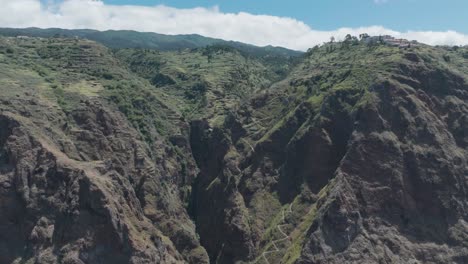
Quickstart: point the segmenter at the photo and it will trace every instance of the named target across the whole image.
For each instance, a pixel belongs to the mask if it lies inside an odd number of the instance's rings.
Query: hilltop
[[[94,31],[84,31],[87,36],[72,37],[77,31],[30,29],[38,35],[27,37],[0,37],[0,211],[0,263],[254,263],[464,263],[468,261],[468,134],[468,47],[433,47],[425,45],[392,45],[378,41],[371,43],[354,39],[315,47],[303,54],[287,55],[265,48],[251,52],[242,45],[236,46],[217,43],[203,44],[204,37],[189,46],[179,38],[166,49],[161,46],[136,47],[119,40],[109,42],[87,39]],[[132,33],[127,38],[138,40]]]

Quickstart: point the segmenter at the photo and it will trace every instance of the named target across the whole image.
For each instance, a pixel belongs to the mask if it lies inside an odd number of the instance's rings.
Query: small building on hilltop
[[[363,38],[362,37],[362,41],[367,44],[375,44],[379,43],[386,44],[392,46],[403,48],[414,46],[418,45],[418,42],[413,40],[414,41],[410,41],[406,39],[401,38],[397,39],[392,36],[388,35],[383,35],[385,36],[371,36]]]

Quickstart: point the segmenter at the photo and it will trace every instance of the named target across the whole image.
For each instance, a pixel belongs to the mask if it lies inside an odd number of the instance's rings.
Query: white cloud
[[[161,5],[150,7],[128,5],[124,6],[109,5],[97,0],[67,0],[58,2],[50,1],[47,5],[38,0],[0,0],[0,27],[39,27],[43,28],[56,27],[72,29],[81,28],[86,28],[102,30],[113,29],[126,29],[167,34],[190,34],[194,33],[206,36],[244,42],[262,46],[267,45],[281,46],[301,50],[305,50],[310,47],[328,41],[332,35],[341,40],[346,34],[357,35],[364,32],[374,35],[388,34],[434,45],[468,45],[468,35],[450,31],[445,32],[417,31],[398,32],[379,26],[374,26],[358,28],[342,28],[331,31],[322,31],[313,29],[301,21],[290,18],[265,15],[255,15],[243,12],[237,13],[223,13],[217,7],[205,8],[179,9]]]

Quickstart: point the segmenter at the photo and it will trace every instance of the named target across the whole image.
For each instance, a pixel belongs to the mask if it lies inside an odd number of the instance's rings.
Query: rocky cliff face
[[[337,43],[310,50],[291,71],[278,73],[272,62],[244,56],[235,50],[215,48],[170,53],[130,50],[112,51],[87,40],[0,38],[0,263],[376,263],[468,263],[468,66],[466,48],[454,49],[418,46],[405,50],[384,45],[368,46],[362,43]]]
[[[325,54],[318,50],[309,55],[312,61],[291,74],[292,78],[278,84],[273,90],[255,97],[232,117],[235,121],[227,119],[223,131],[196,128],[197,134],[205,130],[201,141],[192,144],[205,146],[201,160],[198,191],[202,216],[195,217],[202,243],[212,258],[221,263],[252,260],[261,263],[420,263],[467,262],[467,166],[466,129],[468,89],[464,68],[455,71],[452,65],[434,65],[435,57],[428,58],[424,49],[408,50],[386,50],[382,48],[369,56],[355,48],[354,52],[363,57],[349,64],[343,63],[337,73],[332,53]],[[366,68],[366,59],[374,60],[376,69]],[[212,238],[221,233],[229,235],[204,243],[204,239]],[[216,215],[216,224],[204,218],[207,215]],[[273,113],[280,116],[271,123]],[[380,65],[388,66],[384,72]],[[398,56],[389,60],[386,56]],[[217,231],[212,226],[221,226]]]
[[[4,112],[1,117],[2,131],[2,218],[2,263],[32,260],[42,263],[111,263],[151,263],[164,262],[173,263],[182,262],[183,258],[176,250],[176,245],[185,250],[196,250],[198,242],[190,232],[194,227],[188,226],[185,235],[182,227],[166,227],[163,223],[173,224],[190,220],[181,205],[168,202],[179,200],[173,198],[169,188],[163,186],[164,176],[162,166],[158,169],[134,130],[127,125],[122,117],[108,112],[98,104],[91,103],[71,114],[77,125],[72,127],[67,123],[61,124],[64,130],[50,135],[31,121],[23,118],[12,112]],[[172,242],[163,233],[167,230],[178,238]],[[162,214],[167,214],[164,221],[160,219]],[[204,258],[203,254],[194,257]],[[156,227],[156,222],[162,226]]]
[[[177,134],[166,138],[154,130],[145,136],[136,125],[131,124],[128,118],[102,97],[93,92],[103,84],[98,82],[94,84],[83,83],[76,87],[72,78],[61,81],[67,76],[59,75],[53,76],[61,87],[49,88],[40,75],[28,69],[42,66],[46,72],[52,66],[41,64],[43,60],[32,60],[30,65],[13,64],[9,67],[2,65],[3,81],[12,83],[2,84],[1,133],[1,199],[2,213],[0,217],[1,229],[0,263],[185,263],[208,263],[206,251],[201,247],[195,232],[195,227],[185,209],[186,189],[195,174],[194,161],[187,158],[182,164],[171,139],[180,151],[189,151],[190,147],[187,140],[177,140]],[[81,73],[73,67],[63,69],[64,74],[76,74],[78,79],[89,79],[89,75]],[[19,71],[25,77],[16,79],[8,74],[10,69]],[[50,89],[61,89],[64,94],[59,96],[49,94]],[[103,59],[91,59],[97,65],[110,56],[104,51]],[[92,71],[95,66],[91,64],[87,69]],[[180,126],[180,133],[184,133],[184,127]],[[75,91],[67,92],[72,86]],[[83,61],[90,59],[84,55]],[[18,51],[26,53],[28,49]]]
[[[387,79],[371,87],[370,92],[374,95],[371,103],[358,109],[354,118],[353,132],[348,140],[346,152],[334,174],[335,181],[328,197],[324,199],[314,223],[308,231],[309,240],[303,247],[298,263],[347,262],[359,262],[364,260],[375,263],[462,263],[467,261],[467,185],[468,165],[466,144],[467,88],[466,77],[441,66],[434,67],[418,53],[406,53],[403,61],[395,64],[394,73]]]
[[[60,150],[60,146],[38,133],[33,135],[29,132],[34,125],[22,120],[14,114],[6,112],[1,116],[2,128],[7,128],[2,138],[3,153],[7,153],[2,172],[2,219],[4,250],[1,262],[8,263],[19,261],[18,256],[22,256],[24,260],[33,259],[41,263],[54,262],[79,263],[109,261],[120,263],[140,263],[147,261],[176,261],[168,252],[173,246],[164,241],[158,232],[144,216],[139,200],[125,172],[134,169],[126,162],[125,170],[119,173],[111,160],[102,161],[73,159]],[[67,150],[71,154],[84,146],[67,144]],[[87,130],[86,145],[101,134],[93,135]],[[126,154],[134,142],[120,142],[121,147],[125,147]],[[104,144],[98,140],[93,144]],[[80,138],[86,133],[81,132]],[[99,152],[101,156],[106,152]],[[92,153],[93,149],[87,148]]]
[[[466,176],[468,172],[466,148],[459,144],[452,133],[449,109],[450,102],[454,99],[459,103],[458,107],[466,109],[466,99],[455,98],[438,98],[421,89],[417,90],[409,87],[402,87],[394,83],[387,82],[374,88],[373,92],[377,95],[378,102],[357,112],[354,130],[348,142],[347,152],[334,173],[335,181],[328,197],[324,199],[319,211],[319,216],[308,231],[309,240],[302,250],[298,263],[318,263],[359,262],[364,260],[375,263],[442,263],[449,262],[462,263],[468,260],[466,244],[467,238],[466,205],[467,186]]]

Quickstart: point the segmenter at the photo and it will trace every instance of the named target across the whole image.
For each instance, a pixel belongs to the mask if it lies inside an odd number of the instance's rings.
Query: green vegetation
[[[398,83],[400,76],[406,75],[409,70],[415,71],[414,84],[426,81],[417,75],[417,71],[423,72],[430,70],[441,73],[439,77],[421,88],[428,89],[432,86],[442,92],[445,87],[436,85],[450,76],[449,72],[458,72],[467,82],[466,75],[461,69],[466,69],[466,60],[463,55],[467,48],[450,49],[438,48],[421,45],[406,48],[392,47],[384,44],[368,45],[351,38],[348,44],[338,43],[330,43],[309,50],[301,63],[291,71],[288,77],[255,95],[251,101],[241,105],[238,118],[243,124],[246,134],[238,143],[239,149],[245,149],[242,142],[248,142],[255,147],[255,158],[266,156],[275,162],[286,154],[287,145],[294,145],[294,140],[303,138],[304,134],[314,128],[325,129],[339,115],[341,120],[353,120],[360,110],[369,106],[379,107],[378,93],[390,84],[403,85]],[[306,233],[319,213],[317,204],[300,198],[305,191],[300,191],[293,203],[293,212],[287,221],[294,227],[290,232],[291,243],[285,243],[279,252],[268,252],[269,260],[282,259],[274,263],[294,263],[300,256],[302,248],[307,240]],[[251,218],[261,222],[256,224],[262,234],[256,263],[265,263],[260,253],[272,250],[272,241],[281,238],[276,227],[281,221],[281,208],[276,198],[268,199],[269,203],[274,205],[269,213],[256,208],[250,211]],[[318,194],[319,199],[326,197],[333,184],[333,179]],[[255,189],[255,181],[248,179],[245,185],[247,189]],[[273,186],[272,193],[281,187]],[[274,184],[281,184],[280,180]]]
[[[149,82],[127,71],[108,49],[91,41],[68,39],[0,38],[0,51],[15,48],[16,52],[14,56],[7,56],[0,62],[7,66],[1,67],[2,75],[1,82],[7,82],[16,83],[29,94],[38,94],[43,103],[51,105],[57,104],[63,111],[68,112],[74,109],[81,101],[102,98],[115,105],[142,134],[147,141],[153,142],[157,134],[168,135],[176,132],[174,122],[168,120],[178,120],[180,116],[171,105],[171,100],[160,100],[166,97],[161,91],[155,90]],[[17,78],[12,71],[24,73],[24,78]],[[4,87],[10,92],[10,87]]]
[[[29,29],[25,31],[0,30],[12,35],[20,33],[66,35],[66,38],[22,38],[0,37],[0,91],[4,101],[22,100],[26,104],[39,104],[59,113],[73,127],[71,113],[88,102],[97,102],[119,111],[156,153],[162,145],[177,160],[178,172],[183,176],[196,174],[197,169],[192,166],[186,146],[191,120],[204,119],[231,137],[233,144],[224,158],[241,163],[237,164],[235,176],[215,175],[203,190],[208,192],[236,185],[236,191],[247,193],[248,206],[241,214],[249,219],[244,224],[256,233],[259,253],[271,249],[273,240],[281,238],[277,226],[283,222],[282,213],[292,199],[292,212],[286,217],[289,226],[285,228],[291,238],[279,252],[271,255],[285,263],[295,263],[306,240],[306,233],[320,211],[317,201],[309,198],[313,196],[301,183],[294,186],[291,197],[283,198],[280,190],[282,171],[287,150],[313,128],[326,130],[333,117],[340,115],[351,124],[361,109],[371,105],[379,107],[377,93],[391,83],[414,89],[428,89],[448,95],[452,92],[441,84],[451,81],[465,85],[468,81],[468,51],[466,47],[450,48],[419,45],[406,49],[381,44],[369,45],[350,36],[342,43],[329,43],[311,49],[302,57],[291,58],[289,51],[272,48],[260,49],[254,46],[220,43],[198,36],[163,36],[130,32],[65,31]],[[334,184],[331,180],[314,198],[323,199]],[[109,47],[79,38],[70,38],[71,34],[93,37]],[[188,184],[177,190],[182,197],[189,197],[192,189]],[[170,137],[182,135],[180,143],[162,144],[168,142]],[[182,48],[174,48],[173,43],[181,43],[180,38],[189,39],[189,44],[180,44]],[[426,71],[431,72],[430,77],[418,74]],[[244,179],[258,172],[259,176]],[[194,254],[202,254],[199,247]],[[207,135],[214,130],[206,128]],[[177,166],[169,164],[170,170]]]
[[[144,49],[122,49],[115,52],[116,57],[125,62],[134,73],[147,80],[157,89],[169,95],[177,102],[178,110],[188,119],[206,117],[214,122],[224,116],[227,109],[241,101],[249,98],[253,94],[268,87],[273,82],[282,78],[282,77],[274,66],[279,64],[268,63],[263,60],[252,57],[245,53],[228,46],[215,45],[202,48],[173,52],[162,52]],[[284,63],[282,67],[289,67],[290,63]],[[290,70],[285,68],[285,72]]]
[[[29,28],[22,29],[4,28],[0,28],[0,35],[13,37],[20,36],[24,36],[48,38],[74,38],[76,37],[89,39],[101,43],[107,47],[120,49],[125,48],[131,48],[154,49],[165,51],[173,51],[197,48],[213,45],[222,45],[234,48],[255,56],[262,57],[298,57],[303,53],[279,47],[268,46],[263,48],[238,42],[224,40],[205,37],[198,35],[166,35],[154,33],[147,33],[125,30],[112,30],[106,31],[86,30],[70,30],[53,28],[49,29]]]
[[[286,252],[283,256],[282,263],[292,264],[299,258],[303,246],[306,241],[308,229],[312,226],[314,220],[316,220],[319,201],[326,198],[336,182],[333,178],[327,185],[322,188],[318,194],[318,201],[310,205],[309,204],[306,197],[309,190],[303,190],[301,194],[297,197],[293,203],[294,205],[297,204],[298,209],[295,211],[301,213],[292,216],[297,219],[298,219],[295,225],[295,229],[291,232],[292,244],[287,248]],[[305,209],[306,213],[303,213]]]

